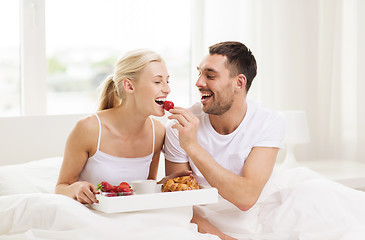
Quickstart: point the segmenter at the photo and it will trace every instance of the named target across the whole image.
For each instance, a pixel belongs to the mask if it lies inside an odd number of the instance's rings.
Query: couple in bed
[[[108,77],[103,83],[98,112],[79,121],[71,133],[67,141],[62,167],[56,189],[56,193],[67,195],[83,203],[92,203],[97,201],[95,195],[98,191],[95,185],[103,180],[115,185],[122,181],[130,181],[140,179],[156,179],[161,148],[164,148],[166,178],[193,173],[200,185],[209,185],[218,189],[220,196],[235,207],[238,212],[247,211],[255,204],[271,174],[284,136],[284,123],[278,114],[246,98],[257,69],[255,58],[247,47],[239,42],[222,42],[209,47],[209,53],[197,67],[199,74],[196,85],[201,94],[201,101],[188,109],[179,107],[169,110],[171,114],[166,127],[149,116],[164,116],[163,102],[170,92],[169,75],[164,62],[158,54],[145,50],[136,50],[128,53],[116,62],[114,74]],[[204,206],[195,207],[192,222],[197,224],[199,232],[215,234],[223,239],[233,239],[212,225],[208,215],[204,213]]]

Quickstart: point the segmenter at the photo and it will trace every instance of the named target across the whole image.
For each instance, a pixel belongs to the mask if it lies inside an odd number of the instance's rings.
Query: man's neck
[[[243,120],[246,114],[247,110],[247,106],[246,99],[243,100],[245,101],[243,101],[238,104],[233,104],[231,108],[228,111],[221,115],[213,115],[209,114],[210,123],[217,133],[221,134],[222,135],[226,135],[231,133],[237,129],[237,128]],[[241,103],[243,102],[244,104]]]

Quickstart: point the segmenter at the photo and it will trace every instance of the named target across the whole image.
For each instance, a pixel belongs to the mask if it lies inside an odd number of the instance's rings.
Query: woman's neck
[[[131,105],[133,104],[123,104],[122,102],[122,104],[114,108],[110,109],[109,114],[109,119],[118,131],[122,132],[125,134],[132,135],[138,133],[140,133],[142,129],[143,130],[147,120],[148,116],[146,116],[135,110],[135,108]]]

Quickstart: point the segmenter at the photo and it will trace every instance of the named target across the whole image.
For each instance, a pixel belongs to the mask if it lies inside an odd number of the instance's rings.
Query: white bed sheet
[[[191,207],[165,209],[157,211],[146,211],[126,213],[104,214],[95,210],[92,210],[68,197],[54,194],[37,193],[33,194],[26,194],[5,196],[0,198],[0,215],[2,220],[0,224],[0,239],[17,239],[21,240],[28,239],[71,239],[75,240],[80,239],[126,239],[217,239],[216,237],[205,234],[199,234],[196,229],[196,225],[189,222],[192,216],[192,211]]]
[[[0,239],[40,239],[71,239],[75,240],[94,239],[167,239],[220,239],[215,236],[208,234],[202,234],[198,233],[196,225],[190,222],[192,215],[192,207],[169,208],[156,210],[122,213],[106,214],[88,207],[66,196],[53,194],[62,162],[62,157],[53,157],[19,164],[0,166]]]
[[[219,239],[211,235],[197,233],[196,224],[189,223],[193,212],[191,207],[173,208],[127,213],[106,214],[90,209],[79,203],[67,197],[50,193],[54,190],[62,158],[50,158],[23,164],[4,166],[0,166],[0,239],[105,239],[112,238],[131,239]],[[226,233],[239,239],[282,240],[361,240],[365,239],[365,192],[355,190],[329,180],[306,168],[297,168],[286,170],[275,170],[256,205],[248,211],[243,212],[222,198],[219,203],[196,207],[204,215],[210,219],[211,223]]]
[[[210,219],[211,223],[226,233],[239,239],[276,240],[359,240],[365,239],[365,192],[352,189],[327,179],[306,168],[293,168],[295,169],[281,170],[274,171],[272,176],[255,206],[248,211],[244,212],[238,210],[235,206],[221,198],[219,203],[200,207],[196,207],[204,216]]]

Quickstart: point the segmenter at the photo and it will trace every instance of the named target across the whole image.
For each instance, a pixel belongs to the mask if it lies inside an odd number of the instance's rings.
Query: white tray
[[[95,195],[99,201],[99,204],[93,204],[90,206],[94,209],[107,213],[126,212],[157,209],[176,207],[198,205],[203,204],[216,203],[218,200],[218,192],[216,188],[207,187],[197,190],[182,191],[170,192],[161,192],[157,189],[156,193],[148,194],[138,194],[127,196],[107,197],[102,194]]]

